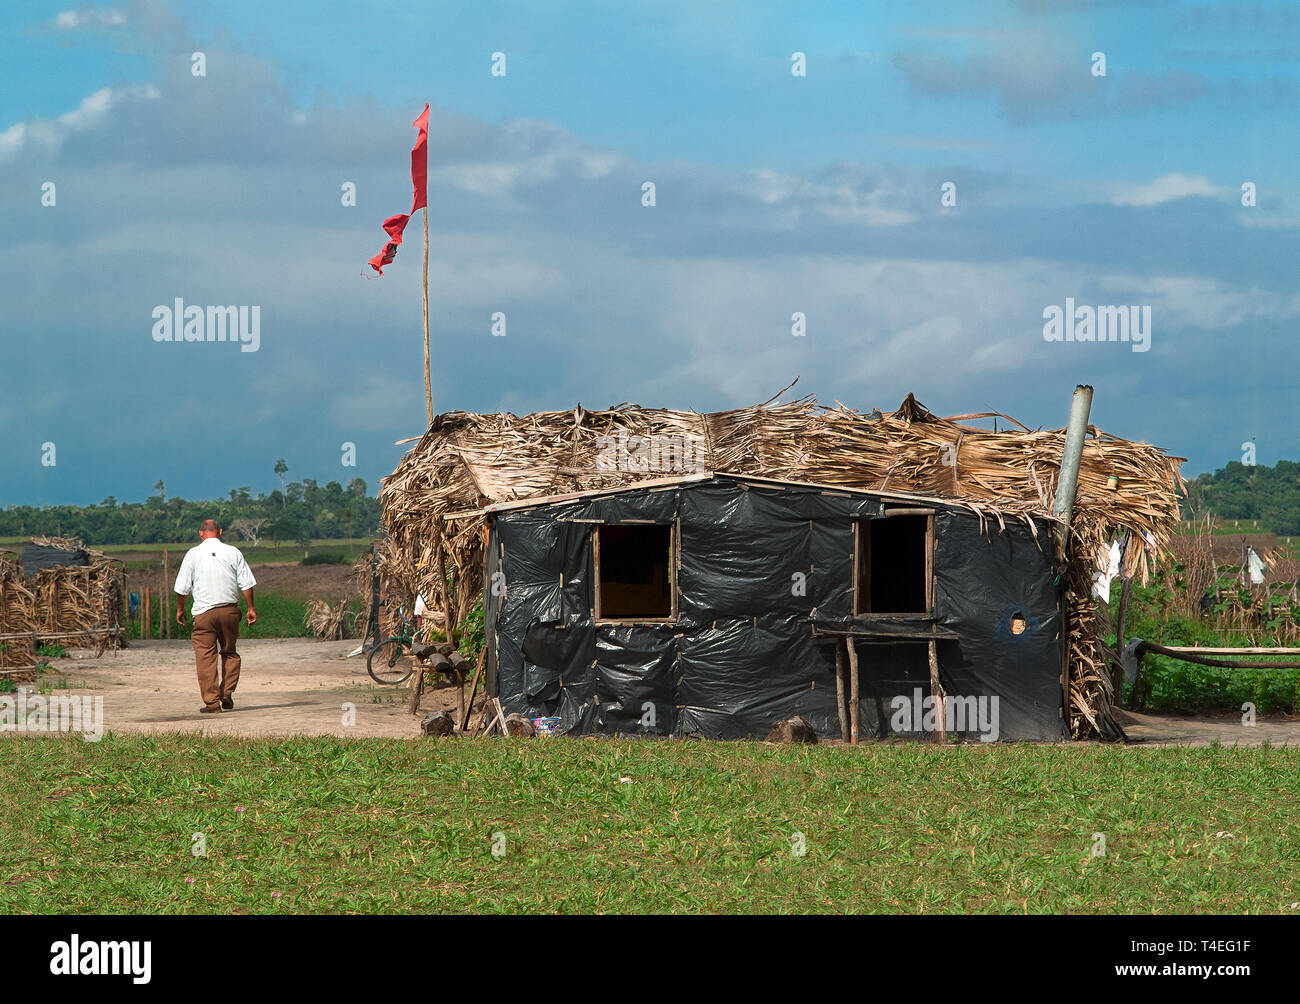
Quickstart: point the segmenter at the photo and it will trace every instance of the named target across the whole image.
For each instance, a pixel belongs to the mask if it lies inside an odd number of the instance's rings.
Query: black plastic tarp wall
[[[21,557],[24,574],[29,577],[44,569],[63,566],[87,566],[90,562],[90,555],[85,549],[72,549],[31,543],[24,546]]]
[[[677,735],[710,738],[763,738],[775,721],[802,714],[825,737],[839,737],[834,638],[814,634],[864,626],[853,614],[855,522],[881,518],[882,508],[909,504],[888,496],[717,477],[502,510],[490,514],[485,609],[489,640],[490,687],[508,710],[536,717],[556,714],[569,734]],[[934,511],[933,621],[946,635],[937,645],[940,683],[949,697],[996,699],[994,735],[972,713],[962,734],[1007,740],[1058,740],[1069,738],[1061,714],[1062,629],[1060,591],[1045,534],[1008,517],[1003,528],[959,507],[927,502]],[[670,623],[597,622],[594,608],[593,531],[602,524],[649,522],[678,526],[677,617]],[[930,695],[927,643],[858,637],[861,721],[866,735],[915,734],[921,726],[917,703]]]

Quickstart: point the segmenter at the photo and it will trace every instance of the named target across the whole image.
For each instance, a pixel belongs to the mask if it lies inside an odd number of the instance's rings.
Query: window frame
[[[883,508],[877,516],[859,516],[853,520],[854,528],[851,598],[851,615],[854,619],[877,620],[912,620],[925,621],[934,619],[935,591],[934,557],[935,545],[935,508],[904,507]],[[860,610],[863,599],[860,587],[862,579],[862,562],[864,555],[864,545],[869,546],[869,536],[864,537],[864,524],[896,516],[926,516],[925,547],[925,611],[879,612]]]
[[[677,623],[679,614],[680,546],[680,518],[675,518],[669,522],[646,519],[626,519],[614,521],[603,521],[591,529],[593,602],[592,611],[594,623],[598,625],[656,625]],[[606,526],[637,526],[666,526],[670,528],[668,570],[669,574],[670,614],[666,617],[635,616],[631,617],[603,617],[601,610],[600,545],[600,530]]]

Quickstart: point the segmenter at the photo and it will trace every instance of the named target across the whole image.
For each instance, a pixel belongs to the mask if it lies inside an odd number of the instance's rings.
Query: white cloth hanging
[[[1094,577],[1092,593],[1099,600],[1109,602],[1111,584],[1114,578],[1119,574],[1121,559],[1121,549],[1118,541],[1112,541],[1108,548],[1104,546],[1099,551],[1099,565],[1105,569]]]
[[[1265,580],[1266,567],[1253,548],[1248,546],[1246,564],[1243,570],[1243,577],[1248,574],[1251,585],[1261,585]]]

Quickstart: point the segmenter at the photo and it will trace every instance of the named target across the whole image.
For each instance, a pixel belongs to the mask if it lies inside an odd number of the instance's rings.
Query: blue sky
[[[393,441],[422,431],[418,222],[382,281],[359,274],[382,243],[381,220],[409,206],[410,120],[430,102],[431,301],[437,409],[529,411],[621,402],[715,410],[764,399],[799,375],[798,390],[861,408],[892,408],[910,391],[942,415],[998,407],[1030,425],[1061,425],[1075,383],[1096,384],[1095,423],[1189,458],[1188,475],[1240,459],[1242,441],[1256,436],[1260,462],[1300,457],[1294,372],[1300,194],[1296,174],[1300,8],[1288,4],[1051,2],[818,4],[730,3],[479,3],[15,2],[0,28],[1,321],[7,389],[0,403],[0,504],[142,499],[162,477],[170,495],[209,496],[242,484],[269,491],[276,457],[288,459],[291,477],[378,479],[402,454]],[[152,341],[152,309],[179,296],[190,304],[260,305],[260,351]],[[1152,348],[1044,341],[1042,311],[1069,296],[1079,303],[1152,306]],[[358,468],[340,467],[341,443],[357,443]],[[490,336],[494,311],[508,316],[507,337]],[[808,316],[807,337],[790,336],[794,311]],[[42,443],[56,443],[58,465],[41,467]],[[658,205],[641,206],[642,182],[655,182]],[[791,53],[806,54],[807,76],[791,76]],[[207,76],[190,74],[193,51],[206,54]],[[357,185],[357,206],[341,205],[342,183]],[[506,53],[506,76],[489,73],[494,51]],[[1240,204],[1245,181],[1257,185],[1258,205]],[[957,206],[939,204],[944,182],[956,185]],[[56,183],[56,205],[40,205],[44,182]],[[1091,73],[1096,51],[1106,53],[1106,77]]]

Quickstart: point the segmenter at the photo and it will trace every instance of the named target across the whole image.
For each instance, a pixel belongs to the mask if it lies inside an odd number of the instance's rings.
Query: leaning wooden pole
[[[1072,397],[1053,508],[1053,514],[1061,519],[1061,527],[1058,532],[1059,544],[1064,556],[1077,489],[1078,477],[1093,397],[1093,387],[1089,385],[1078,385]]]
[[[462,733],[466,731],[468,720],[473,708],[473,700],[478,687],[481,674],[484,667],[487,647],[485,643],[480,650],[476,667],[467,698],[463,698],[463,709],[462,718],[458,730]]]

